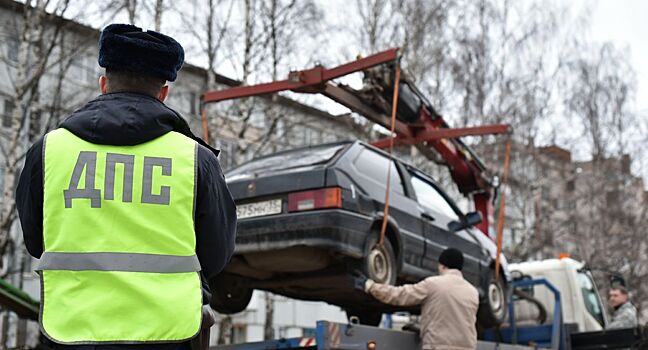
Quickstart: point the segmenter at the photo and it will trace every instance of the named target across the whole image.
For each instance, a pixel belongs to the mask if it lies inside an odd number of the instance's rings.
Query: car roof
[[[376,147],[367,142],[360,140],[344,140],[340,141],[318,144],[311,145],[288,149],[279,152],[271,153],[258,157],[252,159],[237,165],[237,166],[227,171],[229,173],[246,164],[271,157],[309,149],[329,147],[341,145],[361,145],[370,149],[384,156],[389,157],[389,153],[382,149]],[[396,161],[407,167],[417,171],[427,177],[432,181],[436,182],[433,177],[417,167],[397,156],[392,158]]]
[[[327,143],[317,144],[288,149],[277,152],[267,154],[257,157],[253,158],[235,166],[226,172],[229,173],[244,165],[271,157],[277,156],[290,153],[309,149],[330,147],[334,146],[351,144],[355,142],[351,140],[342,140],[344,141],[339,141]]]

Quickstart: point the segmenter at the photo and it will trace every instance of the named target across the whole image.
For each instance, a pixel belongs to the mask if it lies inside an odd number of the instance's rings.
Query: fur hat
[[[462,270],[464,262],[463,254],[458,249],[452,248],[448,248],[441,253],[439,257],[439,263],[447,267],[448,268],[453,269]]]
[[[154,31],[144,31],[137,26],[125,24],[110,24],[101,33],[99,41],[99,65],[105,68],[144,74],[163,78],[168,81],[176,81],[177,73],[184,63],[184,51],[181,45],[171,37]]]

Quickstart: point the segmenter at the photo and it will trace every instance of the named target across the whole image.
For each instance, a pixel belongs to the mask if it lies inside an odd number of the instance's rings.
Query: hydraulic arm
[[[399,90],[393,140],[387,138],[373,142],[374,147],[387,148],[391,140],[396,145],[414,145],[428,158],[446,165],[460,192],[473,200],[476,210],[480,212],[483,220],[477,227],[487,235],[493,211],[492,200],[498,185],[493,177],[471,148],[458,139],[463,136],[501,134],[511,133],[510,127],[505,124],[460,128],[451,128],[442,117],[432,106],[414,84],[404,77],[399,81]],[[208,91],[203,94],[203,104],[239,98],[263,95],[288,90],[304,93],[319,93],[345,106],[354,112],[389,130],[392,124],[390,113],[392,106],[391,97],[394,91],[394,69],[398,59],[398,49],[394,48],[329,69],[319,65],[310,69],[290,72],[287,79],[273,82],[247,86],[240,86],[218,91]],[[363,89],[357,90],[345,85],[336,83],[331,80],[356,72],[364,72]],[[206,115],[203,108],[203,124],[206,125]],[[205,140],[209,136],[205,130]]]

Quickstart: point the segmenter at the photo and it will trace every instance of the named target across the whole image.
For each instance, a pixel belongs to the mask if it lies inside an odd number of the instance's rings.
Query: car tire
[[[210,305],[216,311],[223,314],[234,314],[244,311],[247,307],[252,297],[253,289],[242,285],[242,278],[229,274],[221,274],[209,282],[212,293],[212,299]]]
[[[373,326],[379,326],[382,319],[382,314],[383,313],[369,310],[346,309],[347,318],[350,319],[353,317],[357,317],[360,324],[364,325]]]
[[[507,315],[508,307],[506,296],[506,288],[503,280],[501,274],[499,279],[495,280],[495,272],[491,269],[489,276],[488,287],[486,291],[486,295],[480,303],[477,315],[479,325],[484,329],[491,328],[498,326],[504,322]]]
[[[362,269],[366,276],[379,283],[395,285],[398,273],[395,254],[391,243],[389,239],[385,238],[382,246],[378,246],[377,243],[379,238],[378,235],[372,235],[365,247],[365,257],[362,262]]]

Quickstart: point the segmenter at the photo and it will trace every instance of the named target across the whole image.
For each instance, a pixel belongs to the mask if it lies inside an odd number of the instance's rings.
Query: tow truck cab
[[[605,305],[602,301],[595,283],[590,272],[583,263],[569,258],[562,258],[509,264],[509,270],[514,278],[527,278],[536,279],[545,278],[560,291],[564,323],[570,327],[571,332],[589,332],[603,330],[608,322]],[[525,300],[515,300],[515,319],[518,324],[531,324],[537,321],[538,310],[536,306]],[[541,302],[545,306],[547,314],[547,323],[552,321],[554,305],[554,296],[547,288],[533,287],[533,290],[525,291]]]

